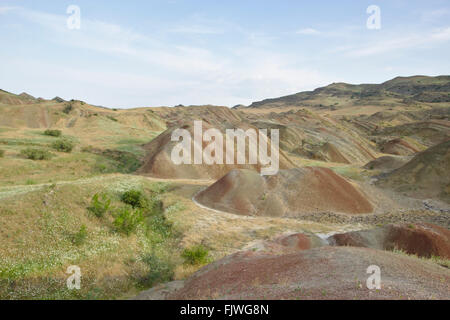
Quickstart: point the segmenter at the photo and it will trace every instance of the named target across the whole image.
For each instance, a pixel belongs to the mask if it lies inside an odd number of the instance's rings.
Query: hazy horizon
[[[65,99],[79,99],[92,104],[113,108],[129,108],[150,106],[199,105],[207,104],[233,106],[310,90],[336,82],[357,83],[381,83],[399,76],[427,75],[432,76],[450,74],[450,63],[448,59],[450,51],[450,5],[444,1],[363,1],[356,4],[351,1],[310,3],[297,1],[267,2],[262,3],[258,1],[217,3],[179,0],[125,3],[113,1],[60,1],[21,2],[2,0],[0,4],[0,36],[3,46],[0,56],[4,62],[0,76],[0,88],[18,94],[22,92],[47,99],[59,96]],[[81,10],[80,29],[68,29],[67,19],[72,15],[66,11],[70,5],[77,5]],[[369,29],[366,24],[372,13],[367,13],[367,7],[377,5],[380,10],[380,29]]]

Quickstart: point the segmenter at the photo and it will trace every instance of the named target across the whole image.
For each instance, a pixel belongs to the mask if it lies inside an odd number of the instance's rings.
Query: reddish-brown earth
[[[326,241],[317,236],[311,234],[297,233],[292,234],[283,235],[276,238],[272,240],[268,240],[259,242],[250,247],[250,250],[259,252],[260,253],[279,255],[297,252],[298,251],[308,250],[312,248],[323,246],[327,244]]]
[[[283,255],[273,255],[250,251],[240,252],[217,261],[203,268],[186,280],[182,287],[164,296],[168,299],[332,299],[450,299],[450,271],[433,263],[402,255],[368,248],[344,247],[331,247],[327,246]],[[369,290],[366,286],[367,268],[372,265],[380,266],[381,273],[381,290]]]
[[[391,171],[400,167],[407,163],[409,158],[411,157],[389,156],[383,156],[371,161],[364,166],[363,168],[372,170]]]
[[[438,256],[450,259],[450,230],[436,225],[421,223],[423,224],[395,225],[389,225],[369,230],[358,231],[341,234],[336,234],[329,238],[329,243],[341,246],[371,247],[372,248],[388,250],[398,249],[404,251],[409,254],[414,254],[423,257],[427,257]]]
[[[420,151],[415,147],[411,145],[411,144],[400,138],[397,138],[392,140],[388,141],[381,146],[380,150],[385,153],[396,155],[411,155],[416,153]]]
[[[360,190],[346,179],[327,168],[315,167],[306,167],[287,170],[280,170],[278,174],[273,176],[261,176],[255,172],[247,170],[234,170],[205,190],[199,193],[195,199],[201,204],[215,209],[243,215],[275,216],[298,217],[305,213],[320,212],[336,212],[354,214],[371,213],[374,209],[370,202]]]

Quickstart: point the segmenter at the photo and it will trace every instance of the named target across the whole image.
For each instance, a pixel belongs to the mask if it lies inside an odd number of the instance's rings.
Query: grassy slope
[[[0,231],[0,240],[3,245],[0,249],[0,283],[0,298],[113,298],[122,296],[145,285],[145,279],[151,271],[145,261],[146,256],[153,253],[163,261],[168,261],[170,253],[175,250],[176,236],[162,237],[160,233],[152,231],[147,234],[142,226],[130,237],[114,232],[111,214],[101,219],[94,216],[87,210],[92,196],[99,191],[108,193],[113,200],[113,207],[122,206],[119,193],[129,189],[155,190],[159,185],[139,176],[109,175],[75,181],[29,186],[7,187],[1,189],[0,223],[3,227]],[[69,265],[79,265],[82,271],[83,281],[82,290],[76,292],[65,290],[65,280],[67,276],[64,272]],[[87,238],[81,245],[73,244],[73,238],[83,224],[87,227]]]
[[[51,299],[104,299],[128,297],[151,285],[150,280],[164,277],[167,270],[173,272],[173,278],[182,279],[201,267],[185,265],[180,255],[184,248],[201,243],[207,246],[213,259],[220,258],[242,247],[250,242],[290,230],[297,231],[307,230],[326,233],[337,227],[310,222],[302,222],[285,219],[256,219],[219,214],[197,207],[190,199],[204,185],[176,184],[173,190],[160,195],[165,207],[165,214],[173,224],[173,234],[163,238],[158,230],[146,234],[143,227],[129,237],[113,232],[111,212],[104,220],[94,217],[87,209],[94,194],[98,192],[106,192],[113,200],[113,207],[123,206],[119,198],[120,192],[136,188],[148,191],[161,186],[159,182],[132,175],[119,173],[124,168],[107,154],[88,151],[94,149],[127,152],[138,158],[143,155],[142,145],[155,137],[166,126],[159,117],[146,109],[123,111],[106,110],[77,102],[68,115],[62,111],[66,103],[45,102],[37,104],[1,105],[0,148],[6,152],[0,161],[0,241],[3,245],[0,249],[0,298]],[[51,143],[58,139],[42,134],[48,126],[62,131],[63,137],[76,143],[72,153],[57,152],[51,148]],[[68,276],[65,272],[69,265],[80,265],[82,273],[82,289],[78,291],[67,291],[65,283]],[[24,158],[19,151],[29,147],[49,150],[54,156],[49,160],[35,161]],[[83,225],[87,227],[87,239],[80,245],[75,245],[72,240]]]
[[[192,195],[205,186],[200,183],[172,182],[168,191],[160,195],[165,207],[165,214],[175,227],[173,235],[162,239],[158,231],[146,235],[143,228],[129,237],[113,232],[110,218],[99,220],[88,212],[89,201],[96,192],[105,191],[112,197],[114,206],[120,206],[119,193],[128,189],[139,188],[148,191],[160,186],[157,181],[127,174],[120,162],[101,152],[85,151],[95,149],[129,153],[138,159],[143,155],[142,145],[150,141],[166,128],[165,118],[175,122],[188,116],[196,118],[204,112],[198,108],[192,116],[186,108],[152,110],[147,108],[116,111],[92,106],[75,101],[71,111],[64,113],[67,103],[50,101],[35,103],[24,97],[9,96],[0,101],[0,149],[6,152],[0,163],[0,239],[3,245],[0,249],[0,298],[120,298],[130,296],[149,285],[148,277],[164,275],[166,267],[173,270],[175,279],[182,279],[200,267],[184,265],[180,254],[185,247],[201,243],[208,247],[213,259],[221,258],[252,242],[286,232],[310,231],[323,233],[356,226],[342,226],[286,219],[274,219],[232,216],[197,207],[191,200]],[[337,172],[353,179],[368,179],[372,173],[354,166],[322,162],[293,156],[293,160],[299,165],[316,165],[330,167]],[[42,132],[48,127],[62,130],[63,136],[75,142],[75,150],[68,154],[54,151],[49,146],[56,138],[45,136]],[[82,268],[83,283],[81,292],[65,290],[66,267],[75,263]],[[46,161],[34,161],[23,158],[19,152],[27,146],[51,150],[55,157]],[[82,245],[74,245],[72,239],[83,224],[87,227],[87,239]],[[232,121],[241,121],[227,114],[227,110],[214,109],[222,119],[224,114]],[[353,130],[344,122],[339,122],[339,130]],[[349,107],[350,113],[365,113],[369,108],[355,110]],[[326,104],[335,105],[336,101],[327,100]],[[17,104],[9,105],[4,101],[12,101]],[[373,110],[386,107],[377,105]],[[337,107],[336,115],[343,109]],[[398,105],[402,110],[408,106]]]

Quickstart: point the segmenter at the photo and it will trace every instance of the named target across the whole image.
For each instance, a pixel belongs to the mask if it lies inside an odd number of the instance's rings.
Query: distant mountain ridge
[[[327,108],[334,109],[344,106],[384,103],[401,103],[405,104],[418,103],[437,103],[450,102],[450,76],[443,75],[434,77],[422,76],[398,77],[380,84],[361,84],[357,85],[344,83],[334,83],[327,86],[318,88],[312,91],[306,91],[277,98],[272,98],[252,103],[248,108],[268,108],[292,106],[305,107]],[[240,105],[237,109],[242,108]]]

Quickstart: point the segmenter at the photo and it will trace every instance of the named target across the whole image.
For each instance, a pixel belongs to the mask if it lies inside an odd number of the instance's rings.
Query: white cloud
[[[4,14],[10,11],[17,9],[19,9],[19,7],[9,6],[2,6],[4,7],[0,7],[0,14]]]
[[[421,16],[421,20],[424,22],[434,22],[439,19],[450,15],[450,9],[444,8],[442,8],[440,9],[428,11],[423,12]]]
[[[105,71],[94,65],[91,69],[64,66],[50,61],[25,61],[29,75],[46,75],[48,84],[65,91],[76,91],[77,98],[93,103],[114,107],[142,105],[206,104],[207,103],[231,106],[240,103],[248,104],[253,101],[273,96],[279,96],[313,88],[331,82],[316,70],[296,65],[297,55],[281,54],[266,46],[272,39],[262,34],[235,28],[247,40],[247,46],[237,45],[228,47],[227,53],[205,47],[184,44],[179,45],[145,35],[119,25],[82,18],[80,30],[69,30],[66,26],[66,16],[21,9],[19,14],[24,18],[44,28],[48,39],[59,45],[98,52],[103,55],[124,57],[141,64],[142,68],[150,73],[145,75],[111,70]],[[206,32],[219,29],[186,29],[184,31]],[[57,91],[50,95],[63,95]],[[86,97],[80,96],[85,91]],[[154,73],[155,68],[161,71]],[[180,32],[185,27],[179,27]],[[226,25],[221,21],[220,26]],[[125,61],[122,68],[127,66]]]
[[[432,46],[444,43],[450,40],[450,27],[446,27],[432,30],[426,33],[419,34],[417,33],[409,34],[378,40],[370,43],[366,43],[360,46],[345,46],[341,48],[341,51],[345,52],[345,54],[351,57],[363,57],[386,53],[389,52],[413,48],[429,48]]]
[[[321,33],[321,32],[315,29],[311,28],[303,28],[305,29],[301,29],[297,31],[296,30],[296,34],[307,35],[317,35]]]
[[[212,28],[208,26],[192,25],[190,26],[182,26],[176,27],[170,30],[170,32],[175,33],[191,34],[206,35],[214,35],[223,34],[224,32],[223,30]]]

